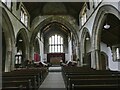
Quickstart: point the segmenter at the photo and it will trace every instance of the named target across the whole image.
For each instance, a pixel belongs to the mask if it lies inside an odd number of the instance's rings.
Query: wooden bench
[[[2,81],[12,81],[19,80],[17,81],[26,80],[31,80],[32,87],[35,89],[38,87],[37,84],[36,76],[13,76],[15,77],[11,76],[13,77],[2,77]]]
[[[8,87],[8,86],[6,87],[4,87],[6,85],[8,85],[7,83],[10,82],[14,83],[12,82],[14,81],[15,83],[15,80],[17,84],[20,83],[20,80],[22,84],[22,82],[22,81],[27,80],[31,80],[32,90],[34,87],[35,90],[39,88],[39,86],[43,81],[47,75],[48,74],[47,70],[48,72],[47,68],[31,68],[27,69],[26,68],[22,69],[16,70],[9,72],[3,72],[2,75],[4,83],[3,81],[3,89],[7,89]],[[20,90],[19,86],[11,86],[13,85],[9,86],[10,87],[8,88],[14,88],[12,89],[19,88]],[[24,89],[26,88],[22,85],[22,89]]]
[[[92,85],[78,85],[72,84],[72,89],[70,90],[86,90],[90,89],[94,90],[98,89],[107,90],[112,90],[110,89],[114,90],[113,89],[115,90],[119,90],[119,86],[115,84],[109,84],[103,85],[105,84]]]
[[[25,88],[29,90],[32,90],[31,80],[18,80],[20,81],[17,80],[15,81],[2,81],[2,85],[3,89],[8,88],[8,89],[12,88],[16,88],[14,87],[21,89],[22,88],[26,89]]]
[[[97,78],[91,78],[93,79],[89,78],[91,79],[69,79],[68,85],[67,88],[69,90],[71,90],[74,84],[74,86],[77,85],[82,85],[80,86],[84,85],[82,86],[87,85],[107,85],[116,84],[116,86],[119,86],[118,80],[119,82],[120,80],[120,78],[99,78],[101,79]],[[116,88],[117,88],[118,87],[116,87]]]
[[[107,79],[112,78],[116,78],[114,79],[119,78],[120,78],[120,76],[110,75],[67,75],[66,77],[65,84],[67,88],[67,86],[70,78],[71,79],[93,79],[100,78],[98,79],[106,78]]]
[[[118,71],[102,70],[97,70],[86,67],[62,67],[62,72],[63,78],[65,82],[66,88],[71,90],[71,88],[77,89],[76,88],[80,89],[85,88],[86,85],[88,85],[88,87],[96,88],[97,87],[98,89],[99,85],[100,85],[107,88],[112,88],[108,86],[113,85],[114,88],[117,88],[118,84],[118,83],[120,80],[120,73]],[[101,82],[100,83],[96,84],[97,82]],[[83,79],[85,80],[82,80]],[[78,88],[79,87],[81,88]]]
[[[32,68],[26,69],[27,68],[23,69],[12,71],[15,72],[20,73],[18,72],[23,73],[33,73],[36,74],[34,73],[38,74],[39,72],[40,77],[40,81],[43,82],[45,78],[48,74],[48,69],[46,68]]]
[[[3,76],[4,77],[36,77],[36,79],[35,79],[37,83],[37,87],[39,87],[40,83],[41,85],[40,77],[39,73],[20,73],[16,72],[18,73],[14,72],[6,72],[8,73],[4,73]]]
[[[8,87],[4,87],[0,90],[29,90],[25,87],[23,87],[22,85],[18,87],[10,87],[12,86]]]

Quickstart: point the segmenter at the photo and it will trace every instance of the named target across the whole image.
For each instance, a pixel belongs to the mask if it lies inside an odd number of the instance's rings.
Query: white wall
[[[107,54],[108,58],[108,68],[111,70],[118,70],[118,62],[113,61],[112,56],[112,52],[110,47],[109,46],[108,48],[106,44],[101,42],[101,51],[105,52]]]

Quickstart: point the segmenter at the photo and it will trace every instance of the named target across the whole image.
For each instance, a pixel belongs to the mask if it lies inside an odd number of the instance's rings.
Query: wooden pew
[[[92,84],[94,89],[95,85],[106,85],[107,88],[107,85],[113,85],[114,84],[116,86],[119,86],[120,84],[117,82],[120,81],[120,78],[99,78],[101,79],[97,78],[91,78],[89,79],[69,79],[68,85],[67,89],[70,90],[72,90],[72,87],[75,87],[75,85],[78,85],[82,87],[82,86],[89,85],[87,86],[91,85],[92,87]],[[99,88],[98,86],[97,88]],[[115,87],[117,88],[119,87]],[[86,88],[87,88],[87,87],[86,86]],[[109,87],[108,86],[108,88],[109,88]]]
[[[113,79],[113,83],[114,82],[114,79],[118,79],[115,81],[119,82],[120,80],[119,81],[120,77],[120,73],[117,71],[103,70],[97,70],[86,67],[62,67],[62,72],[63,78],[65,82],[66,87],[67,89],[71,89],[72,87],[72,84],[76,89],[76,87],[80,86],[81,88],[82,86],[78,84],[78,85],[73,83],[71,84],[69,84],[69,79],[72,80],[70,79],[75,79],[79,80],[80,79],[98,79],[97,81],[95,80],[96,83],[99,79],[105,79],[107,80],[105,81],[110,81],[110,79]],[[110,85],[116,84],[114,85],[116,89],[116,86],[119,86],[115,83],[114,83],[109,84],[108,82],[105,87],[103,84],[103,87],[109,88],[107,87]],[[93,87],[94,89],[96,85],[94,83],[90,86],[87,87]],[[85,82],[86,84],[87,86],[87,81]],[[74,82],[76,83],[79,81],[75,82],[77,81]],[[98,88],[99,85],[96,87]],[[102,84],[103,83],[100,84],[101,86]]]
[[[72,84],[72,89],[70,90],[86,90],[90,89],[94,90],[98,89],[107,90],[112,90],[110,89],[114,90],[113,89],[115,90],[119,90],[119,86],[115,84],[109,84],[103,85],[105,84],[92,85],[78,85]]]
[[[20,89],[23,88],[27,90],[32,90],[31,80],[18,80],[20,81],[16,80],[17,81],[2,81],[2,85],[3,89],[7,88],[5,89],[10,89],[15,88],[13,89],[18,88]]]
[[[23,80],[24,78],[24,80],[31,79],[32,83],[33,86],[31,86],[35,89],[39,88],[39,86],[45,78],[46,77],[48,73],[46,68],[39,68],[35,69],[37,68],[32,68],[28,69],[24,68],[26,69],[15,70],[11,72],[6,72],[2,73],[3,78],[4,77],[3,81],[13,81],[11,79],[21,80],[19,79]]]
[[[11,76],[7,77],[9,76],[5,77],[2,77],[2,81],[13,81],[18,80],[16,81],[27,80],[31,80],[32,87],[35,89],[37,89],[37,85],[36,76],[15,76],[9,77]]]
[[[4,87],[0,90],[29,90],[25,87],[23,87],[22,85],[18,87],[10,87],[12,86],[8,87]]]
[[[38,88],[41,83],[40,81],[40,77],[39,73],[34,73],[36,74],[32,73],[22,73],[16,72],[18,73],[14,72],[6,72],[8,73],[4,73],[3,76],[4,77],[34,77],[34,82],[36,80],[36,81],[37,85],[36,85]],[[35,76],[36,78],[35,80]],[[34,85],[35,85],[35,84],[34,83]]]
[[[67,86],[70,78],[71,79],[93,79],[100,78],[98,79],[106,78],[107,79],[112,78],[116,78],[114,79],[119,78],[120,78],[120,76],[110,75],[67,75],[66,77],[65,84],[67,88]]]
[[[27,73],[25,72],[30,73],[35,73],[33,74],[38,73],[39,73],[41,84],[43,82],[45,78],[48,74],[48,68],[43,67],[41,68],[31,68],[25,69],[27,68],[18,70],[16,70],[12,72],[16,72],[20,73],[19,72],[23,73]]]

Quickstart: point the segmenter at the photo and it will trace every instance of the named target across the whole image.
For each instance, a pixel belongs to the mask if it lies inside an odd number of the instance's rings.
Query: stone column
[[[81,65],[80,61],[80,44],[79,42],[77,49],[77,56],[78,54],[77,59],[79,59],[79,60],[78,62],[77,60],[78,64],[77,66],[81,66],[80,63]]]
[[[34,60],[34,47],[31,46],[31,50],[28,51],[30,51],[30,55],[29,53],[30,60]]]
[[[99,70],[100,68],[100,64],[99,66],[100,60],[100,50],[96,50],[98,49],[94,50],[91,52],[91,62],[92,68]]]
[[[15,66],[15,56],[17,52],[17,46],[16,48],[13,44],[12,50],[11,54],[12,53],[11,67],[11,70],[14,70]]]
[[[6,55],[5,64],[5,72],[10,72],[11,70],[11,64],[12,60],[11,62],[12,58],[12,51],[7,51]]]

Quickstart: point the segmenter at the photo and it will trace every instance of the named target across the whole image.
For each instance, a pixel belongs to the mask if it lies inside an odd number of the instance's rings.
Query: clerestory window
[[[25,26],[28,26],[28,15],[26,11],[22,5],[21,10],[21,16],[20,14],[21,18],[21,22],[25,24]]]
[[[11,0],[1,0],[10,10],[11,8],[11,2],[12,4]]]
[[[114,46],[112,48],[113,57],[113,61],[120,61],[120,47]]]

